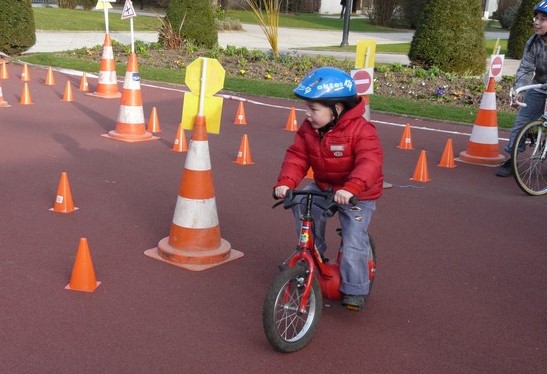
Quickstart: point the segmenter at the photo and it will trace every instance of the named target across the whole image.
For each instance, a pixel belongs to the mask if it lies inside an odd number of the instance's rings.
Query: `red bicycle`
[[[283,352],[293,352],[302,348],[308,344],[313,337],[321,316],[323,297],[332,300],[342,300],[342,295],[339,289],[341,280],[339,268],[340,251],[335,262],[325,261],[314,245],[312,206],[317,206],[333,214],[343,208],[333,201],[334,191],[320,192],[302,190],[288,190],[285,199],[275,204],[274,208],[282,204],[286,210],[300,203],[306,206],[302,221],[299,243],[294,253],[280,266],[281,271],[274,279],[268,290],[264,303],[263,312],[263,326],[266,337],[272,346],[277,350]],[[371,288],[374,281],[376,270],[376,258],[375,247],[372,239],[369,234],[370,244],[370,251],[368,255],[368,272]],[[316,196],[324,198],[325,202],[322,206],[313,201]],[[294,198],[299,195],[305,196],[300,202]],[[354,197],[349,201],[354,205],[356,201]]]

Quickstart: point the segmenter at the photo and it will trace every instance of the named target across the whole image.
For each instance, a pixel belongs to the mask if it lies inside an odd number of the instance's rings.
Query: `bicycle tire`
[[[533,196],[538,196],[547,194],[547,161],[546,157],[547,137],[547,121],[537,120],[528,123],[520,130],[515,140],[513,152],[512,151],[513,174],[518,186],[526,193]]]
[[[263,310],[263,328],[266,336],[271,345],[278,351],[287,353],[296,351],[307,345],[313,337],[322,312],[322,295],[318,281],[314,278],[312,282],[312,287],[305,313],[301,314],[297,311],[309,272],[304,266],[296,265],[284,270],[275,277],[267,293]]]

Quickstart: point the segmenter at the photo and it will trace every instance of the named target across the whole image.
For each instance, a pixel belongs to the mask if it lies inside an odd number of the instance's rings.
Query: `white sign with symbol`
[[[132,1],[130,0],[126,0],[124,6],[121,17],[122,21],[123,20],[131,18],[136,17],[136,13],[132,4]]]

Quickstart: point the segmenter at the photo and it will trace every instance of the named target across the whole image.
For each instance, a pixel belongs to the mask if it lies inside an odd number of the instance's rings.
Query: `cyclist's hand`
[[[280,199],[284,199],[286,197],[286,193],[288,189],[289,191],[289,187],[283,185],[275,188],[274,191],[275,196]]]
[[[349,204],[349,201],[353,194],[345,190],[341,189],[337,191],[334,196],[334,201],[339,204]]]
[[[518,94],[513,97],[512,105],[514,108],[518,108],[519,106],[517,102],[518,102],[522,103],[524,99],[524,94],[523,92],[519,92]]]

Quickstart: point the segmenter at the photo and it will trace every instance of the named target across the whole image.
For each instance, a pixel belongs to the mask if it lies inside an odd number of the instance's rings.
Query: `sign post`
[[[105,25],[106,34],[109,34],[109,24],[108,9],[112,8],[112,6],[109,2],[114,2],[117,0],[98,0],[98,1],[95,8],[98,9],[103,9],[104,11]]]
[[[129,19],[130,21],[130,30],[131,48],[131,52],[134,53],[134,31],[133,18],[137,16],[131,0],[126,0],[122,11],[121,18],[122,20]]]

